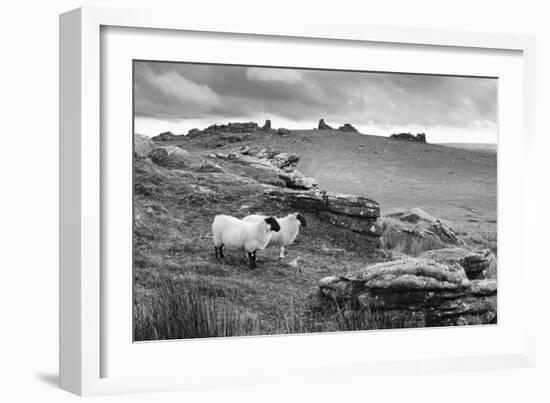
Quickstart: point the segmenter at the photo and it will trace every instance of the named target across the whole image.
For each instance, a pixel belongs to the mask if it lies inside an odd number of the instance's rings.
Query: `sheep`
[[[214,219],[212,224],[213,240],[215,248],[215,254],[216,258],[225,259],[223,248],[226,246],[232,249],[241,249],[248,254],[250,270],[256,268],[256,251],[264,249],[268,243],[273,233],[280,231],[280,225],[274,217],[267,217],[254,223],[244,221],[234,217],[226,215],[217,215]]]
[[[281,228],[280,232],[270,234],[272,235],[267,246],[279,246],[280,248],[279,260],[284,260],[285,256],[285,246],[291,245],[294,241],[299,231],[300,227],[306,227],[306,220],[300,213],[294,213],[282,218],[276,218]],[[266,217],[265,216],[257,215],[251,215],[243,218],[243,221],[252,222],[259,222]]]

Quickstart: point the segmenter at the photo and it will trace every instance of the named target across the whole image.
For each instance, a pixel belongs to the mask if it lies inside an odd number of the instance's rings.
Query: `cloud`
[[[403,74],[273,68],[156,62],[137,62],[135,68],[135,106],[136,116],[168,119],[236,120],[245,116],[249,119],[268,119],[275,116],[297,122],[313,122],[323,118],[333,126],[348,122],[357,125],[413,127],[433,128],[442,127],[464,129],[495,128],[497,120],[497,79]]]
[[[246,70],[246,76],[249,80],[254,81],[271,81],[292,84],[296,83],[302,80],[302,74],[299,70],[291,69],[287,69],[261,68],[257,68],[248,67]]]
[[[221,104],[220,97],[205,84],[198,84],[181,75],[175,71],[168,71],[160,73],[156,73],[146,65],[136,68],[136,79],[134,84],[135,94],[135,113],[140,116],[153,115],[159,117],[169,117],[173,115],[189,117],[199,114],[204,114],[212,111]]]

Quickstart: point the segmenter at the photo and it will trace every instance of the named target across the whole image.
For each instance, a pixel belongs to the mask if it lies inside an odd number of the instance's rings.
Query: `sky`
[[[271,119],[273,128],[308,129],[316,127],[320,118],[335,128],[349,122],[364,134],[388,136],[396,132],[426,133],[429,142],[496,143],[498,137],[497,114],[497,80],[492,78],[460,77],[427,75],[276,68],[138,61],[134,66],[134,121],[136,133],[152,136],[165,131],[182,134],[193,128],[201,129],[210,125],[231,122],[254,121],[262,125],[266,119]]]

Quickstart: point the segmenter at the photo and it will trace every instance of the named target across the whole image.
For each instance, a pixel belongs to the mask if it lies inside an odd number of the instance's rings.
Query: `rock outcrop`
[[[404,253],[417,255],[425,250],[435,249],[439,249],[449,245],[462,245],[465,243],[456,235],[449,222],[432,216],[418,208],[396,210],[387,214],[381,218],[382,232],[383,230],[382,243],[386,249],[397,249]]]
[[[195,137],[201,133],[201,131],[197,128],[192,128],[194,129],[190,129],[187,134],[187,137],[191,138]]]
[[[358,133],[358,131],[355,127],[348,123],[343,124],[345,125],[339,127],[338,130],[340,131],[347,132]]]
[[[154,142],[148,137],[144,135],[138,134],[134,134],[134,155],[137,157],[144,158],[148,157],[151,152],[156,146]]]
[[[381,311],[390,318],[406,317],[410,326],[429,326],[470,325],[494,323],[497,315],[497,284],[495,279],[482,278],[473,280],[469,279],[463,266],[455,262],[443,263],[434,259],[405,257],[397,260],[371,265],[358,272],[340,276],[332,276],[321,279],[319,285],[321,295],[332,300],[351,302],[345,306],[365,306],[377,311]]]
[[[218,125],[214,124],[208,127],[201,131],[201,134],[208,133],[220,132],[231,133],[252,133],[261,130],[256,122],[235,122],[233,123],[231,122],[227,124]]]
[[[354,232],[365,235],[365,245],[378,248],[380,244],[381,228],[378,219],[380,215],[380,209],[378,203],[372,200],[362,197],[352,195],[328,192],[323,190],[313,189],[309,191],[297,191],[289,189],[279,188],[268,188],[265,192],[268,197],[299,211],[315,214],[324,221],[336,226],[346,228]]]
[[[149,156],[154,163],[160,166],[171,169],[189,169],[204,172],[224,172],[220,167],[208,160],[196,155],[190,153],[182,148],[175,146],[162,146],[154,149],[149,155]]]
[[[319,123],[318,124],[318,130],[332,130],[333,128],[327,124],[325,123],[324,119],[320,119]]]
[[[272,129],[271,124],[271,120],[267,119],[261,129],[263,131],[270,131]]]
[[[243,147],[227,154],[219,153],[215,155],[219,158],[223,158],[245,164],[258,170],[263,171],[271,176],[275,176],[282,180],[286,187],[294,189],[312,189],[319,185],[316,179],[308,177],[296,169],[299,159],[299,155],[292,153],[283,153],[273,150],[264,149],[252,150],[248,147]],[[275,184],[274,180],[270,180],[266,183]]]
[[[290,133],[291,133],[289,129],[284,128],[280,128],[277,130],[277,134],[280,135],[290,135]]]
[[[393,134],[389,137],[392,139],[401,140],[411,141],[415,142],[426,143],[426,135],[423,133],[418,133],[416,136],[410,133],[395,133],[397,134]]]
[[[433,250],[423,252],[420,257],[431,259],[446,264],[458,264],[464,268],[467,277],[471,280],[482,279],[497,279],[497,261],[496,257],[489,249],[477,250],[473,250],[462,248],[445,248]]]
[[[189,152],[179,147],[175,146],[162,146],[154,149],[150,154],[151,160],[156,164],[168,168],[184,168],[188,167],[191,158]]]
[[[169,141],[182,138],[186,136],[180,135],[176,135],[173,133],[169,131],[161,133],[159,135],[152,137],[152,140],[155,141]]]

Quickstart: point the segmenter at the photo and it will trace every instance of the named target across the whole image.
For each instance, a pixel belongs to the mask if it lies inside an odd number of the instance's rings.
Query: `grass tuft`
[[[233,295],[219,292],[215,287],[205,291],[205,284],[200,285],[186,281],[170,280],[162,280],[154,294],[142,297],[134,303],[135,330],[134,341],[222,337],[325,332],[336,331],[369,330],[409,327],[413,326],[406,317],[390,318],[381,311],[377,311],[356,301],[341,303],[334,300],[332,304],[322,305],[323,309],[307,309],[290,299],[287,305],[279,308],[275,320],[264,320],[261,315],[242,307],[238,302],[241,296],[235,291]]]

